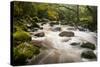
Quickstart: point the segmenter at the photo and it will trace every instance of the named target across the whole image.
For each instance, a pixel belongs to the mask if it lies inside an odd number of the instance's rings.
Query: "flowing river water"
[[[43,50],[41,48],[41,51],[39,55],[35,57],[35,59],[33,58],[29,60],[29,64],[46,64],[50,63],[48,64],[53,63],[63,63],[78,62],[93,61],[97,59],[89,59],[83,58],[81,57],[81,53],[84,51],[91,50],[89,49],[80,47],[80,44],[81,46],[83,42],[86,43],[84,42],[89,42],[95,45],[96,47],[97,45],[97,34],[93,32],[91,32],[88,30],[84,31],[80,31],[80,30],[74,28],[74,27],[66,25],[54,25],[53,27],[48,24],[45,24],[40,27],[44,27],[43,28],[42,30],[38,30],[38,31],[32,33],[43,32],[45,33],[45,36],[43,37],[38,37],[32,36],[32,40],[36,41],[41,44],[39,45],[47,48]],[[70,31],[74,33],[74,36],[72,37],[62,37],[58,35],[63,31]],[[62,29],[59,31],[53,30],[57,27],[59,27]],[[72,43],[79,43],[79,45],[74,45],[76,46],[70,45]],[[97,54],[97,47],[94,51],[93,49],[94,54],[98,55]]]

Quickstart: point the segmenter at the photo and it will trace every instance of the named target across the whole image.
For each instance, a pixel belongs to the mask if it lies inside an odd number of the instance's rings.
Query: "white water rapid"
[[[32,36],[32,40],[39,42],[41,46],[46,47],[46,49],[42,50],[41,51],[39,55],[34,58],[36,59],[31,59],[30,62],[30,64],[41,64],[56,63],[62,63],[77,62],[91,61],[94,59],[86,59],[81,57],[81,54],[83,51],[90,50],[90,49],[80,47],[80,45],[84,42],[89,42],[95,45],[96,47],[97,38],[96,40],[97,36],[96,33],[88,31],[80,31],[76,29],[73,29],[75,28],[70,26],[64,25],[56,25],[52,27],[48,24],[46,24],[40,27],[43,27],[43,30],[39,30],[35,32],[32,33],[43,32],[45,33],[45,36],[43,37],[36,37]],[[63,37],[59,36],[59,32],[60,33],[63,31],[69,31],[74,32],[75,36],[74,34],[74,37]],[[52,29],[56,27],[58,27],[56,26],[61,27],[61,31],[53,31]],[[75,43],[73,42],[78,43],[80,44],[75,46],[70,45],[71,43]],[[93,50],[96,55],[97,53],[97,49],[96,49],[94,50]]]

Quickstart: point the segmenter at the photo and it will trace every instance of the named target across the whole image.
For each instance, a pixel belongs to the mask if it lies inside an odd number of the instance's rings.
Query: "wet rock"
[[[67,30],[77,30],[74,28],[67,28]]]
[[[90,31],[88,29],[80,26],[78,26],[78,30],[81,31]]]
[[[48,24],[52,27],[55,25],[52,23]]]
[[[50,26],[58,25],[60,23],[57,21],[51,21],[50,24]]]
[[[80,44],[78,43],[74,42],[69,45],[75,46]]]
[[[43,27],[38,28],[42,30],[43,30]]]
[[[88,43],[84,43],[80,46],[83,48],[88,48],[94,50],[96,49],[95,45],[91,43],[87,42]]]
[[[41,25],[47,24],[46,23],[46,22],[42,22]]]
[[[42,18],[41,22],[49,22],[51,20],[44,18]]]
[[[93,51],[84,51],[81,55],[82,58],[91,59],[96,59],[97,58]]]
[[[79,28],[78,27],[79,31],[87,31],[85,29]]]
[[[44,37],[45,36],[44,32],[40,32],[33,35],[39,37]]]
[[[52,30],[55,31],[61,31],[61,27],[56,27]]]
[[[64,37],[73,37],[74,36],[74,32],[64,31],[60,33],[59,36]]]
[[[33,32],[38,31],[38,28],[33,28],[31,31]]]

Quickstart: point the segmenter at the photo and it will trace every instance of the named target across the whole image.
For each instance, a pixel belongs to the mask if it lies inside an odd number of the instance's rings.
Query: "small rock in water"
[[[44,37],[45,36],[44,32],[40,32],[33,35],[39,37]]]
[[[80,44],[78,43],[76,43],[74,42],[69,45],[75,46]]]
[[[80,46],[83,48],[88,48],[94,50],[96,49],[95,45],[91,43],[87,42],[88,43],[84,43]]]
[[[42,30],[43,30],[43,27],[38,28]]]
[[[33,30],[32,28],[32,32],[38,31],[38,28],[34,28]]]
[[[89,30],[83,27],[80,27],[79,25],[78,30],[81,31],[89,31]]]
[[[46,23],[46,22],[42,22],[41,25],[47,24]]]
[[[67,30],[77,30],[74,28],[67,28]]]
[[[64,31],[60,33],[59,36],[64,37],[73,37],[74,36],[74,32],[73,32]]]
[[[79,31],[85,31],[87,30],[83,29],[79,28]]]
[[[52,30],[55,31],[61,31],[61,27],[56,27]]]
[[[81,57],[88,59],[96,59],[97,58],[93,51],[84,51],[81,55]]]

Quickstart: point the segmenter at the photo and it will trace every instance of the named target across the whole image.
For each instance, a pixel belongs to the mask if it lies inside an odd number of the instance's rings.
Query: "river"
[[[80,31],[80,30],[74,28],[74,27],[66,25],[54,25],[53,27],[48,24],[45,24],[40,27],[44,27],[43,28],[42,30],[38,30],[38,31],[32,33],[43,32],[45,33],[45,36],[43,37],[36,37],[32,36],[32,40],[34,40],[41,43],[41,46],[43,46],[47,48],[48,49],[42,50],[41,49],[41,53],[37,56],[36,56],[34,60],[34,58],[30,60],[29,64],[41,64],[56,63],[63,63],[78,62],[83,62],[97,60],[95,59],[90,59],[82,58],[81,55],[83,51],[91,50],[89,49],[80,47],[80,44],[81,46],[83,42],[86,43],[84,42],[89,42],[93,44],[97,47],[97,38],[97,33],[89,31],[89,30],[84,31]],[[62,37],[58,35],[63,31],[70,31],[74,33],[74,36],[72,37]],[[79,43],[79,45],[74,46],[69,44],[71,44],[72,43]],[[93,51],[97,56],[97,48],[94,50]],[[61,30],[57,29],[59,30],[55,30],[56,27],[61,28]]]

